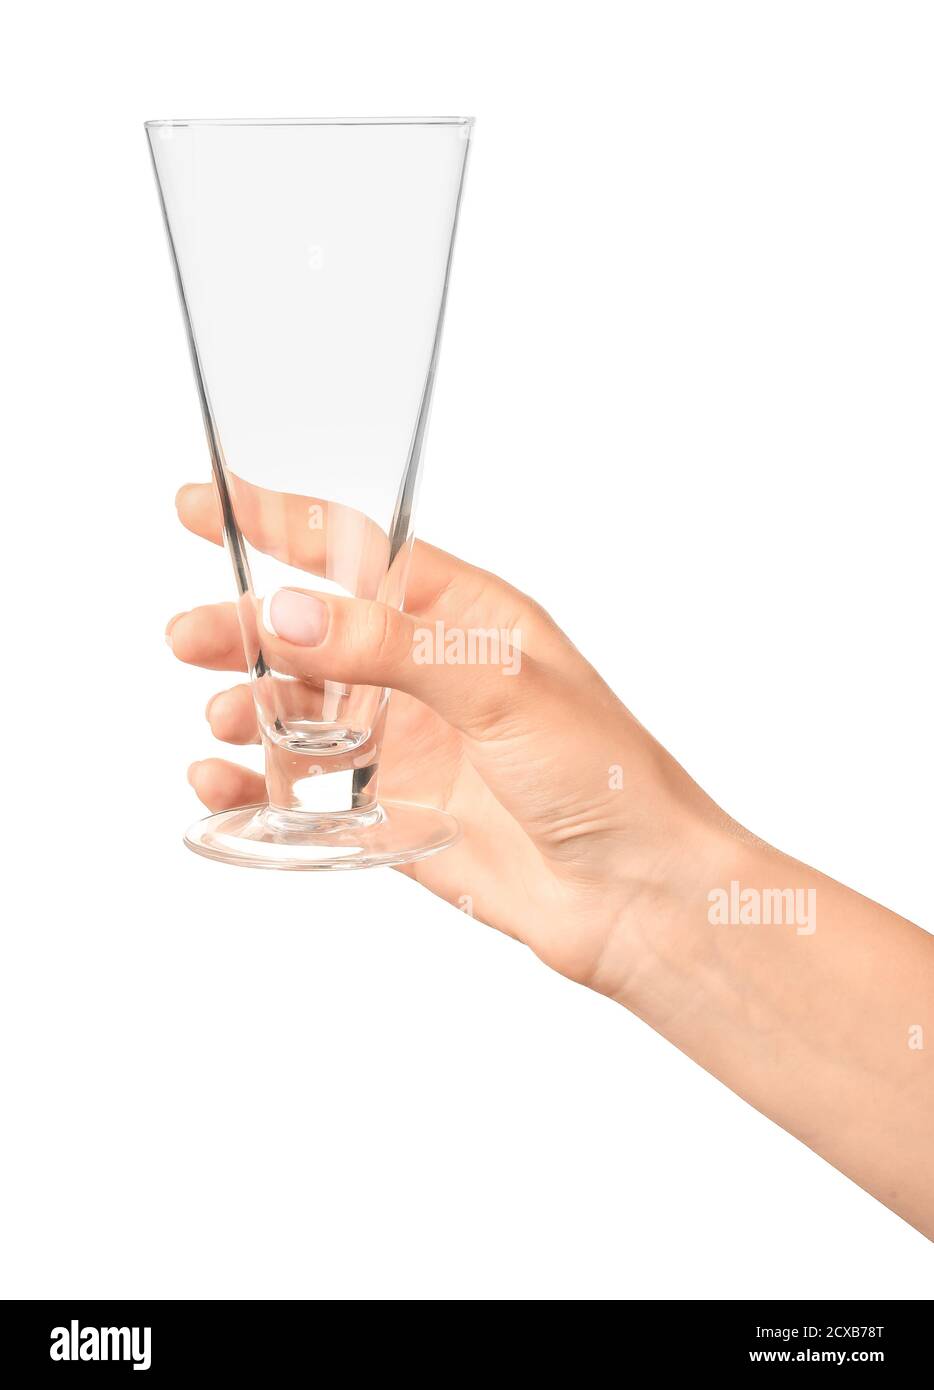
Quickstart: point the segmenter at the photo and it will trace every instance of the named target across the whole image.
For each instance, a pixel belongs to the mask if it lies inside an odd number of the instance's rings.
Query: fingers
[[[274,493],[231,478],[231,488],[240,527],[249,544],[310,573],[325,575],[359,597],[380,598],[393,604],[402,593],[401,575],[384,573],[389,545],[382,530],[356,510],[292,494]],[[565,637],[538,605],[503,580],[420,540],[413,543],[405,588],[405,607],[409,612],[481,628],[495,624],[522,628],[524,651],[543,658],[572,648]],[[184,485],[175,497],[180,520],[191,532],[220,545],[222,541],[221,517],[214,483]]]
[[[279,590],[265,606],[261,644],[265,659],[275,672],[315,681],[329,680],[349,685],[386,686],[405,691],[429,706],[454,727],[477,738],[487,738],[505,722],[516,720],[533,704],[542,700],[542,683],[538,669],[509,638],[516,634],[495,631],[474,635],[474,662],[470,662],[469,635],[459,629],[446,634],[424,627],[417,618],[378,602],[319,595],[292,589]],[[462,646],[460,661],[449,639]],[[482,655],[478,638],[484,638]]]
[[[176,494],[175,503],[179,518],[187,529],[197,535],[218,545],[223,545],[223,537],[221,516],[214,484],[189,483],[182,486]]]
[[[387,572],[389,547],[388,535],[360,510],[321,499],[263,489],[229,474],[227,480],[238,525],[245,540],[256,549],[292,567],[323,576],[365,597],[386,597]],[[198,535],[220,545],[223,541],[221,514],[214,483],[183,485],[176,497],[176,508],[184,525]]]
[[[567,665],[540,664],[493,629],[487,649],[462,649],[458,660],[457,639],[470,640],[463,630],[450,629],[445,636],[455,638],[454,656],[434,626],[426,627],[423,620],[375,602],[311,594],[306,591],[280,590],[266,606],[259,634],[264,656],[273,670],[309,680],[331,679],[350,685],[386,686],[402,691],[426,705],[463,736],[463,751],[500,804],[516,818],[540,849],[551,853],[555,822],[559,822],[559,838],[573,831],[582,778],[587,785],[604,755],[605,734],[590,748],[586,723],[576,717],[585,710],[591,722],[605,691],[597,676],[568,644],[572,656]],[[601,774],[595,785],[606,785]],[[568,853],[561,844],[556,854]]]
[[[266,799],[265,781],[261,775],[222,759],[212,758],[191,764],[188,773],[188,779],[202,803],[212,812],[230,809],[236,807],[264,803]]]
[[[329,556],[334,557],[342,545],[359,554],[366,550],[384,568],[388,550],[386,535],[359,511],[295,494],[274,493],[231,478],[238,523],[247,541],[254,547],[310,573],[325,575]],[[176,497],[176,508],[182,524],[193,533],[218,545],[223,543],[221,512],[214,483],[183,485]],[[440,591],[450,578],[452,556],[417,541],[413,548],[409,578],[409,594],[420,602]],[[370,597],[376,595],[373,584],[366,586]],[[359,584],[351,584],[355,592],[362,593]]]
[[[255,695],[263,706],[264,694],[262,684],[240,684],[214,695],[209,702],[205,713],[213,734],[218,740],[237,745],[253,744],[259,742],[259,730]],[[308,681],[295,682],[278,682],[274,693],[265,692],[265,698],[272,711],[269,722],[277,717],[284,720],[313,720],[321,718],[322,687]]]
[[[626,735],[625,712],[562,632],[534,602],[496,577],[419,541],[412,548],[405,612],[398,611],[402,572],[387,577],[381,539],[359,512],[293,495],[269,493],[232,478],[238,520],[250,542],[312,572],[330,572],[330,554],[341,554],[350,567],[343,586],[361,597],[343,598],[290,588],[266,597],[261,611],[258,599],[245,594],[238,610],[232,603],[207,606],[174,618],[167,636],[180,660],[217,670],[245,670],[243,640],[254,665],[262,654],[263,678],[275,693],[274,712],[280,717],[286,701],[298,701],[297,717],[320,719],[319,692],[337,687],[391,687],[412,696],[464,736],[463,750],[495,797],[539,847],[558,856],[572,852],[564,843],[577,833],[581,797],[589,798],[591,823],[610,823],[610,810],[603,805],[607,735],[599,733],[597,711],[606,708],[612,746]],[[214,484],[185,486],[178,495],[179,516],[190,530],[215,542],[222,538]],[[210,721],[218,736],[228,742],[252,742],[256,736],[247,695],[228,692],[211,706]],[[262,798],[261,780],[223,764],[203,775],[235,780],[221,789],[229,805]],[[309,507],[321,505],[326,528],[309,529]],[[378,582],[368,566],[373,555],[385,571]],[[399,588],[393,602],[377,601],[394,582]]]
[[[251,686],[242,684],[216,694],[209,702],[205,713],[213,735],[220,741],[236,745],[256,744],[259,740],[256,712]]]
[[[166,640],[174,654],[180,661],[213,670],[243,671],[247,669],[237,611],[233,602],[201,606],[173,617],[166,630]]]
[[[260,612],[255,600],[245,595],[239,610],[252,648],[262,652],[266,675],[252,687],[254,695],[266,680],[276,690],[276,712],[300,718],[320,718],[320,692],[334,686],[398,689],[435,712],[445,724],[463,735],[462,750],[493,794],[542,851],[556,858],[572,856],[580,828],[610,826],[614,815],[605,770],[629,736],[631,717],[561,633],[530,655],[525,649],[525,629],[513,626],[512,590],[484,587],[486,576],[465,566],[469,579],[460,575],[435,599],[437,614],[451,601],[451,619],[418,617],[373,600],[339,598],[293,589],[277,591]],[[167,638],[181,660],[214,669],[245,670],[238,612],[232,603],[197,608],[172,620]],[[262,778],[210,759],[195,784],[206,805],[222,807],[262,801]],[[224,741],[242,744],[257,738],[249,688],[243,685],[216,698],[208,709],[212,730]],[[477,631],[464,611],[487,618]]]

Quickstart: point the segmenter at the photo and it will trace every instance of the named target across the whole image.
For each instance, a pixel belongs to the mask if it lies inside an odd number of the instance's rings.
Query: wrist
[[[778,866],[785,857],[719,812],[684,818],[651,869],[625,888],[594,986],[670,1036],[669,1019],[693,1017],[711,1008],[723,994],[733,992],[736,973],[741,970],[741,940],[729,932],[730,919],[742,910],[738,905],[744,887],[779,880]],[[726,923],[719,928],[725,910]]]

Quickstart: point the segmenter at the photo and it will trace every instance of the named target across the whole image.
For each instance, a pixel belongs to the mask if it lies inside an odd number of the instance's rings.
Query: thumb
[[[262,617],[264,633],[260,639],[265,658],[274,668],[299,677],[399,689],[419,699],[465,735],[484,741],[493,737],[504,721],[514,724],[541,696],[541,671],[521,651],[521,632],[486,629],[471,632],[437,623],[428,626],[413,616],[376,601],[322,595],[296,589],[281,589],[264,602]]]
[[[265,659],[276,670],[320,683],[325,680],[399,689],[423,702],[464,735],[464,752],[495,797],[544,853],[564,859],[576,854],[575,837],[589,826],[606,827],[612,822],[606,778],[607,738],[614,747],[635,722],[568,643],[569,661],[537,661],[523,652],[521,630],[499,637],[499,662],[470,660],[470,631],[447,627],[442,645],[422,638],[436,636],[440,622],[427,629],[415,617],[378,602],[282,588],[264,603],[260,642]],[[453,637],[454,660],[450,660],[448,641]],[[579,719],[581,707],[589,710],[586,722]],[[575,739],[567,736],[571,726],[578,730]]]

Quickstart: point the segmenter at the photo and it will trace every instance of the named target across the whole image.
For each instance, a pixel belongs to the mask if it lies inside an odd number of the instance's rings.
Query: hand
[[[638,940],[648,930],[659,938],[708,883],[709,841],[727,819],[627,710],[544,611],[532,600],[494,576],[418,541],[410,565],[405,613],[372,600],[324,598],[325,614],[314,599],[289,589],[272,607],[279,636],[263,631],[263,650],[273,665],[308,678],[394,688],[380,768],[381,795],[449,808],[463,827],[457,846],[402,870],[436,894],[531,947],[549,965],[582,983],[625,998],[630,975],[642,966]],[[234,603],[199,607],[172,620],[167,635],[178,659],[216,670],[246,669]],[[273,553],[303,545],[302,566],[314,573],[319,560],[304,522],[308,498],[286,510],[241,484],[237,504],[242,528],[256,548]],[[486,629],[519,634],[519,647],[504,665],[420,664],[413,657],[416,630],[442,622],[445,631]],[[193,765],[188,775],[203,804],[214,811],[265,800],[264,778],[232,762],[211,758]],[[242,683],[214,696],[206,712],[214,736],[233,745],[258,741],[251,685]],[[189,531],[220,544],[220,517],[213,485],[184,486],[176,499],[180,518]],[[321,641],[314,622],[323,618],[327,628]]]
[[[930,1236],[934,1234],[934,1112],[930,1052],[916,1042],[934,1028],[934,940],[928,933],[759,841],[723,814],[626,709],[540,607],[504,582],[422,543],[414,546],[405,613],[372,597],[343,599],[290,589],[275,594],[257,638],[272,669],[303,678],[298,698],[314,699],[324,680],[394,689],[379,776],[383,795],[449,807],[463,827],[458,845],[402,870],[436,894],[531,947],[549,966],[624,1003],[695,1060]],[[316,574],[322,570],[321,542],[304,527],[308,499],[266,494],[239,484],[238,519],[251,544]],[[167,635],[179,659],[222,671],[246,669],[235,605],[221,603],[175,617]],[[415,658],[417,628],[487,629],[520,634],[518,670],[512,645],[506,665],[420,664]],[[708,910],[712,892],[726,896],[725,886],[811,903],[806,935],[792,927],[718,920]],[[189,769],[192,785],[211,811],[262,801],[264,779],[235,764],[212,758]],[[240,745],[258,738],[252,693],[244,683],[213,698],[207,716],[217,738]],[[220,521],[212,487],[192,484],[178,494],[179,515],[188,529],[219,543]],[[377,559],[357,578],[371,595],[387,575],[385,537],[378,533],[363,549]],[[332,519],[359,528],[370,524],[355,514]]]

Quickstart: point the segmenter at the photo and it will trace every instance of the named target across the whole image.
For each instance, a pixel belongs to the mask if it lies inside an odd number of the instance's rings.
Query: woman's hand
[[[764,844],[725,816],[627,710],[541,608],[501,580],[419,542],[414,548],[405,613],[374,600],[318,597],[304,590],[279,590],[263,619],[262,650],[273,669],[307,678],[310,691],[324,680],[394,688],[380,772],[381,794],[450,808],[464,831],[456,847],[402,869],[433,892],[524,943],[555,970],[618,999],[720,1079],[930,1236],[934,1234],[934,938],[887,910]],[[240,523],[252,544],[319,573],[322,559],[302,528],[307,500],[264,496],[254,489],[237,500]],[[171,620],[167,638],[179,659],[217,670],[244,670],[241,634],[233,603],[194,609]],[[417,661],[418,628],[447,632],[488,629],[515,635],[500,666]],[[206,806],[218,810],[261,801],[264,779],[231,762],[211,758],[190,768],[190,780]],[[216,737],[237,745],[257,740],[251,687],[241,683],[213,697],[207,715]],[[213,487],[192,484],[178,494],[179,515],[188,529],[219,543],[220,525]],[[807,917],[773,920],[774,905],[807,904]],[[373,584],[386,567],[380,537],[373,537]],[[771,915],[749,911],[768,900]]]
[[[370,600],[315,597],[288,589],[273,600],[261,645],[272,666],[307,677],[394,688],[379,774],[381,795],[449,808],[463,828],[457,846],[402,870],[444,899],[530,946],[548,964],[579,982],[625,997],[628,975],[641,967],[640,934],[662,934],[706,889],[711,844],[726,818],[627,710],[539,605],[498,578],[418,541],[412,553],[405,613]],[[237,609],[230,603],[197,608],[173,619],[166,635],[177,658],[215,670],[245,670]],[[443,664],[417,661],[418,633],[439,623],[445,633],[490,630],[512,636],[497,665]],[[188,775],[200,799],[212,812],[265,800],[264,778],[230,761],[211,759],[194,764]],[[243,682],[217,694],[206,713],[215,737],[235,745],[258,741],[251,687]],[[220,544],[220,517],[213,486],[194,484],[181,489],[176,504],[185,527]],[[260,549],[274,550],[283,543],[262,519],[272,514],[253,491],[240,501],[241,525]],[[289,545],[308,544],[303,498]],[[315,570],[315,555],[307,556],[304,568]]]

